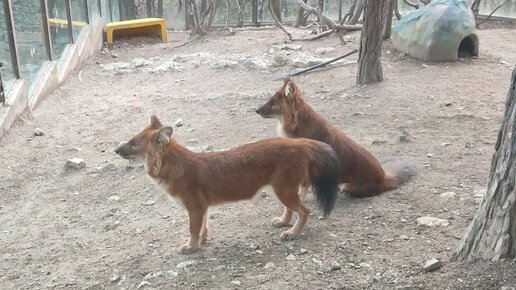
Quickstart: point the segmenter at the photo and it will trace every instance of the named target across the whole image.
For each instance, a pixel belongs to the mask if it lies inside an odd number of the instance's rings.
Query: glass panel
[[[492,15],[494,16],[516,18],[516,2],[514,1],[509,1],[506,3],[499,9]],[[484,15],[488,15],[495,9],[500,5],[505,2],[507,1],[503,0],[485,0],[480,2],[481,4],[480,5],[479,14]]]
[[[272,23],[274,21],[271,14],[270,10],[268,6],[268,0],[258,0],[258,22]]]
[[[41,23],[42,19],[40,1],[12,0],[13,7],[14,23],[16,31],[18,49],[20,66],[20,73],[21,77],[27,80],[30,87],[34,84],[42,64],[47,58],[46,50],[44,44],[44,37],[42,31],[42,27]]]
[[[72,28],[74,37],[74,41],[77,39],[83,27],[83,26],[87,24],[86,15],[85,11],[84,0],[70,0],[71,7],[72,13]]]
[[[180,0],[168,0],[164,2],[164,11],[163,16],[166,21],[167,28],[171,28],[175,30],[181,30],[185,29],[185,23],[184,4],[179,13],[179,6]],[[221,2],[225,0],[217,0]],[[220,9],[220,5],[219,7],[218,9]]]
[[[115,22],[120,21],[120,13],[119,8],[120,8],[119,4],[119,0],[112,0],[112,21]]]
[[[4,66],[0,69],[2,73],[2,79],[5,91],[8,91],[12,83],[15,79],[13,68],[11,60],[10,50],[7,37],[7,31],[5,19],[5,14],[3,8],[3,4],[0,8],[0,61]]]
[[[110,9],[109,0],[101,0],[101,7],[102,15],[103,19],[107,22],[111,22],[111,13]]]
[[[94,25],[96,21],[100,16],[100,11],[98,5],[98,1],[96,0],[89,0],[88,3],[89,12],[90,24]]]
[[[48,1],[48,10],[49,26],[51,38],[51,43],[53,52],[54,60],[58,60],[61,56],[66,46],[70,41],[68,31],[68,23],[66,11],[65,0],[55,0],[51,1]]]

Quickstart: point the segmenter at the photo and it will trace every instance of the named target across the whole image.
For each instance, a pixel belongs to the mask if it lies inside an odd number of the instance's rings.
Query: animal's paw
[[[272,219],[272,225],[278,227],[282,227],[289,226],[289,222],[288,222],[284,220],[280,217],[276,217]]]
[[[298,235],[298,233],[295,233],[291,228],[290,230],[284,231],[280,236],[282,240],[291,240],[297,237]]]
[[[197,251],[198,251],[199,248],[197,247],[193,247],[188,244],[187,244],[180,246],[178,249],[181,254],[185,254],[186,255],[191,254]]]

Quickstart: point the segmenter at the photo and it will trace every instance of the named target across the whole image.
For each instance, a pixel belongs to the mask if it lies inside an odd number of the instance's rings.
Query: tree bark
[[[279,0],[268,0],[271,2],[269,3],[272,11],[276,17],[279,22],[282,23],[281,11],[280,4]]]
[[[516,68],[512,73],[512,79],[506,102],[505,116],[499,132],[494,154],[492,159],[490,175],[486,195],[475,217],[471,223],[457,253],[456,258],[469,261],[480,259],[496,261],[503,258],[516,258],[516,191],[515,187],[516,179]]]
[[[471,9],[475,18],[477,18],[477,17],[479,13],[479,9],[481,0],[474,0],[471,6]]]
[[[383,74],[381,62],[382,43],[383,43],[382,37],[384,18],[384,8],[385,0],[366,0],[364,11],[364,23],[361,35],[361,42],[359,51],[358,70],[356,83],[359,85],[384,81],[383,80]]]
[[[157,13],[159,18],[162,18],[163,16],[163,8],[164,8],[163,4],[163,0],[158,0],[157,3]]]
[[[294,26],[297,27],[304,26],[306,25],[305,10],[301,7],[299,7],[297,14],[296,21]],[[303,0],[304,3],[307,3],[307,0]]]
[[[155,0],[146,0],[146,7],[147,17],[152,18],[153,15],[152,14],[153,10],[152,12],[152,2]]]
[[[383,40],[389,39],[391,37],[392,29],[392,24],[394,8],[394,1],[397,1],[395,0],[385,0],[388,1],[388,2],[386,6],[385,17],[385,21],[383,33]]]

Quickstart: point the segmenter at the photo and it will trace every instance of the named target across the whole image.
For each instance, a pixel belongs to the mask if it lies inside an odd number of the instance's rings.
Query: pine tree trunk
[[[384,39],[382,39],[384,19],[384,8],[385,0],[366,0],[364,11],[364,23],[361,35],[361,42],[359,52],[357,80],[357,85],[379,82],[383,81],[383,74],[381,62],[382,43]]]
[[[515,187],[516,179],[516,69],[513,69],[511,84],[506,102],[505,116],[499,131],[491,166],[489,181],[486,195],[474,219],[471,223],[458,251],[456,257],[463,260],[473,260],[480,259],[496,261],[500,259],[516,257],[516,191]]]

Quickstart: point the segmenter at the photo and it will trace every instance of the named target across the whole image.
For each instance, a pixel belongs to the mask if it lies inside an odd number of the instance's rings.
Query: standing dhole
[[[341,175],[340,182],[344,184],[343,190],[354,197],[363,197],[375,195],[395,188],[409,180],[414,173],[414,166],[409,162],[404,160],[388,159],[381,164],[370,152],[352,140],[345,134],[329,124],[305,102],[301,91],[290,78],[286,78],[278,91],[262,106],[255,111],[263,118],[276,118],[279,122],[277,134],[292,138],[307,138],[324,142],[330,145],[338,154],[341,166]],[[306,194],[306,188],[301,194]]]
[[[317,200],[325,217],[331,212],[334,206],[338,190],[340,171],[340,165],[335,151],[325,143],[307,139],[298,139],[276,138],[249,143],[227,151],[211,153],[194,153],[181,146],[171,139],[173,127],[163,126],[156,116],[152,116],[150,125],[126,142],[119,145],[115,153],[126,159],[138,158],[143,161],[148,175],[158,186],[175,199],[188,211],[190,230],[190,237],[188,243],[180,247],[179,251],[184,254],[194,253],[207,240],[208,226],[208,206],[252,198],[261,187],[271,185],[279,200],[285,205],[283,215],[272,220],[274,226],[284,226],[289,224],[294,211],[298,214],[298,219],[292,228],[282,233],[281,238],[286,240],[293,239],[301,233],[309,215],[309,210],[300,199],[298,193],[300,188],[314,187]]]

